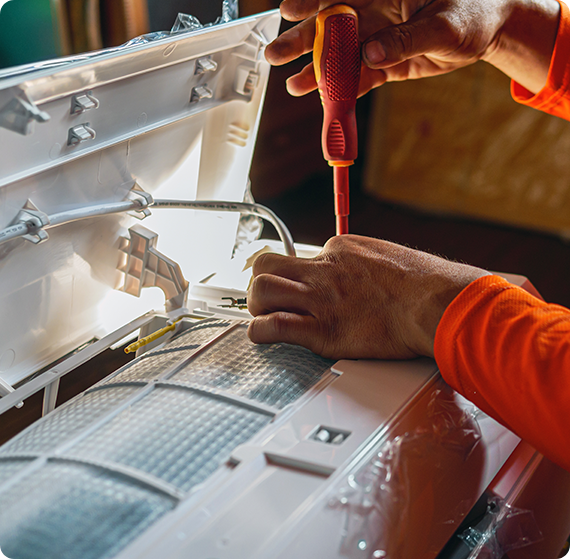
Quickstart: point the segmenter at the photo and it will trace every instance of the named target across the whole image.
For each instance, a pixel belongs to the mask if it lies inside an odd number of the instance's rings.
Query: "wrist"
[[[468,285],[480,278],[491,274],[485,270],[470,266],[449,262],[443,269],[441,274],[437,274],[432,277],[432,287],[427,286],[421,307],[417,309],[415,322],[417,346],[414,350],[416,354],[434,358],[434,348],[437,329],[442,318],[449,305],[453,302]]]
[[[482,59],[491,64],[533,93],[540,91],[546,83],[560,19],[560,6],[557,0],[514,0],[505,7],[506,14],[504,22],[482,58]]]

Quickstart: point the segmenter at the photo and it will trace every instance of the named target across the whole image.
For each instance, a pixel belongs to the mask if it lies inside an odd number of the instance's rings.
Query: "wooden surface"
[[[570,122],[518,104],[510,97],[510,79],[488,64],[480,63],[436,78],[389,84],[374,92],[375,104],[372,116],[374,133],[370,135],[366,189],[381,199],[413,206],[430,211],[479,218],[501,223],[551,232],[570,233]]]

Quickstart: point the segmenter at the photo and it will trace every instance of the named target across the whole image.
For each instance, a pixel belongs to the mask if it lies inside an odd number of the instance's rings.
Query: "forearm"
[[[435,346],[435,356],[443,378],[455,389],[561,466],[570,469],[570,412],[568,406],[570,387],[568,376],[570,368],[570,310],[558,306],[546,304],[496,276],[489,276],[472,283],[456,298],[446,311],[438,327]]]
[[[483,59],[491,64],[533,93],[537,93],[545,85],[547,78],[557,33],[560,15],[560,4],[555,0],[517,0],[508,9],[508,13],[505,22]]]

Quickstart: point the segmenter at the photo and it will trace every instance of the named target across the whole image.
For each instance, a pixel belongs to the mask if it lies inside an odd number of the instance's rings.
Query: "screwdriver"
[[[357,130],[355,110],[361,68],[357,13],[351,7],[341,4],[337,4],[322,11],[316,17],[316,33],[313,52],[313,65],[324,114],[322,136],[323,155],[333,169],[336,227],[336,235],[348,234],[349,197],[349,166],[353,164],[357,156]]]

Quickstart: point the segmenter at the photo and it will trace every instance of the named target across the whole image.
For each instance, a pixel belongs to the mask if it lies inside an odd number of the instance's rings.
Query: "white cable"
[[[0,231],[0,244],[8,241],[25,235],[29,233],[28,226],[24,223],[18,223]]]
[[[71,210],[54,214],[48,217],[49,223],[40,229],[48,229],[59,225],[93,217],[140,210],[146,206],[135,200],[90,206]],[[38,229],[34,224],[27,222],[20,222],[0,231],[0,244],[2,244],[16,238],[35,233]]]
[[[100,216],[131,211],[136,210],[140,210],[142,207],[139,201],[124,201],[122,202],[110,203],[71,210],[51,215],[49,218],[50,224],[46,227],[51,227],[83,219]]]
[[[285,253],[290,256],[295,256],[293,239],[289,230],[278,216],[270,209],[259,204],[240,202],[215,201],[167,200],[156,200],[150,205],[154,208],[190,209],[219,212],[237,212],[248,215],[253,215],[269,221],[275,228],[284,245]],[[125,201],[79,208],[54,214],[48,217],[49,223],[40,229],[46,229],[78,220],[142,209],[147,206],[138,201]],[[0,244],[33,233],[38,230],[32,223],[22,222],[0,230]]]
[[[156,199],[151,206],[152,208],[191,209],[218,212],[237,212],[248,215],[253,215],[264,219],[272,224],[275,228],[280,238],[284,245],[285,253],[289,256],[295,256],[295,252],[293,240],[291,233],[281,219],[271,210],[263,205],[252,203],[209,200],[176,200]]]

